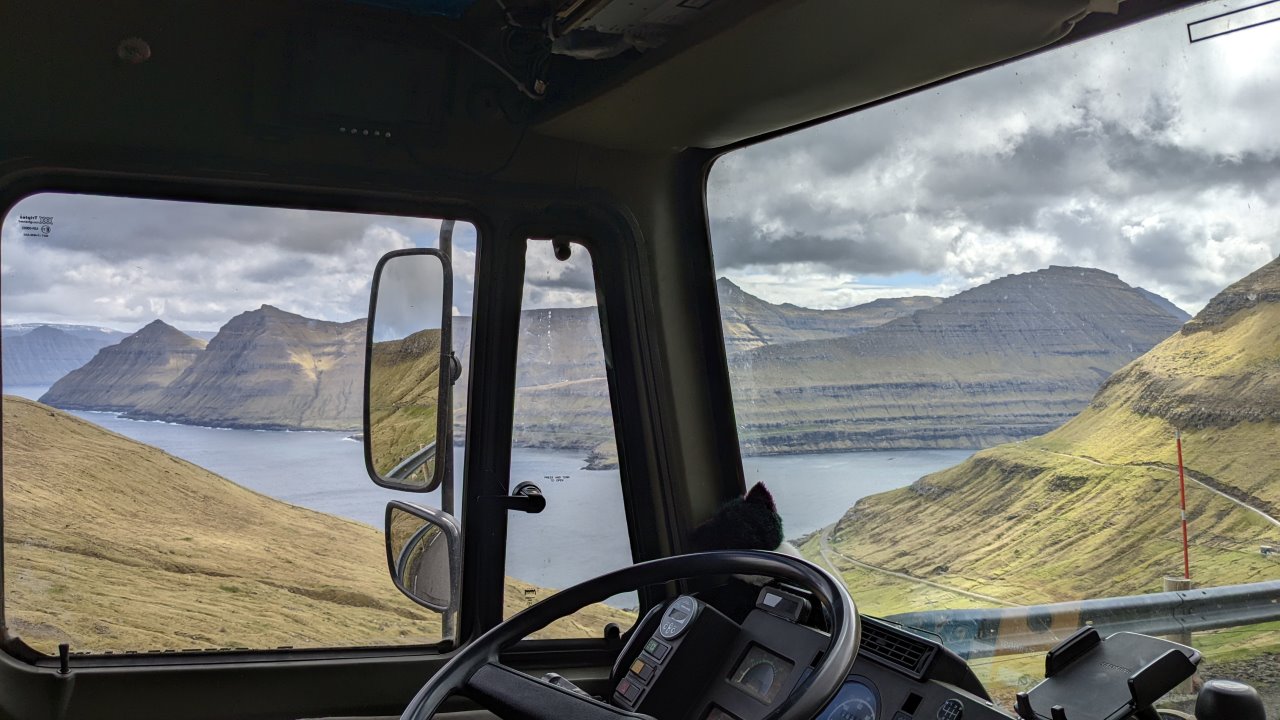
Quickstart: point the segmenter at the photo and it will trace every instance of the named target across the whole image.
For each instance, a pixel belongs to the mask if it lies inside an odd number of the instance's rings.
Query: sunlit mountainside
[[[368,526],[266,497],[175,457],[49,407],[13,396],[4,396],[3,472],[5,483],[5,608],[8,627],[31,646],[53,654],[59,642],[70,642],[73,651],[302,647],[418,643],[439,641],[439,618],[402,597],[389,580],[382,532]],[[597,629],[614,620],[625,625],[633,620],[624,611],[594,605],[569,621]],[[527,606],[526,590],[540,597],[544,590],[509,578],[506,583],[508,612]],[[558,624],[539,634],[543,637],[584,636],[583,628]]]
[[[440,329],[431,329],[418,332],[399,340],[380,342],[373,345],[370,395],[374,400],[370,408],[372,455],[378,472],[384,474],[425,445],[436,440],[437,424],[436,406],[440,377]]]
[[[1064,425],[1040,437],[994,447],[953,468],[922,478],[910,487],[864,499],[846,513],[829,538],[836,551],[883,569],[1021,603],[1034,603],[1159,591],[1162,576],[1182,574],[1175,429],[1183,432],[1193,580],[1206,586],[1280,578],[1280,559],[1260,553],[1260,546],[1280,544],[1280,352],[1280,259],[1225,289],[1182,329],[1110,377],[1083,411]]]

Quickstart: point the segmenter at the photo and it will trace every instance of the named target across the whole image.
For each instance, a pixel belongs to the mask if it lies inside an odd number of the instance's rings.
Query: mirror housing
[[[400,591],[420,605],[441,613],[451,613],[458,599],[462,565],[460,532],[452,517],[443,512],[398,501],[390,501],[387,506],[385,531],[388,565],[393,582]]]
[[[447,255],[435,249],[409,249],[389,252],[378,261],[372,283],[366,338],[364,389],[363,440],[366,467],[372,480],[384,488],[425,493],[438,487],[447,474],[452,456],[452,425],[451,386],[457,372],[451,351],[452,289],[451,266]]]

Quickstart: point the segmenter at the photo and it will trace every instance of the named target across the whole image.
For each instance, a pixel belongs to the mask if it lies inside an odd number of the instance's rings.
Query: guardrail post
[[[1163,577],[1163,588],[1165,592],[1192,590],[1193,584],[1189,578]],[[1167,636],[1169,640],[1191,647],[1192,643],[1192,634],[1189,630]],[[1198,676],[1198,672],[1175,689],[1177,693],[1190,695],[1194,693],[1194,681]]]

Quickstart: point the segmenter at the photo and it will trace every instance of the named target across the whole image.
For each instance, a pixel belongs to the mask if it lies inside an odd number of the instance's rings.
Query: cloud
[[[525,259],[525,282],[522,303],[523,309],[558,307],[580,307],[596,305],[595,284],[593,265],[589,251],[581,245],[571,244],[571,254],[568,260],[561,261],[554,256],[552,242],[543,240],[529,240],[527,244]]]
[[[828,308],[853,296],[829,289],[870,285],[893,274],[930,276],[934,294],[953,292],[1003,275],[1061,263],[1096,266],[1160,293],[1194,312],[1222,287],[1280,254],[1280,135],[1274,130],[1280,107],[1280,26],[1268,26],[1192,46],[1186,42],[1185,23],[1206,11],[1192,9],[1002,67],[727,155],[714,166],[707,195],[717,271],[750,287],[781,290],[766,299],[825,298]]]
[[[438,257],[429,255],[411,255],[392,258],[383,266],[378,292],[374,334],[376,341],[398,340],[425,329],[438,329],[442,326],[444,291],[444,267]]]
[[[373,266],[386,251],[437,244],[439,220],[62,194],[45,194],[24,199],[7,214],[0,240],[4,258],[2,274],[4,322],[38,321],[95,324],[131,331],[158,317],[176,326],[198,330],[215,330],[233,316],[266,303],[311,317],[343,322],[366,316]],[[476,244],[475,227],[460,222],[454,237],[455,303],[463,313],[470,313]],[[52,230],[48,237],[24,238],[15,217],[21,213],[53,216]]]

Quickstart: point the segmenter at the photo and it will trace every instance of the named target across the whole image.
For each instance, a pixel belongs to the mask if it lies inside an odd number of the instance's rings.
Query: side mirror
[[[458,527],[450,516],[440,511],[397,501],[388,502],[386,513],[386,540],[389,570],[396,587],[414,601],[432,610],[443,613],[450,612],[457,597],[461,568],[461,543]]]
[[[450,263],[442,252],[430,249],[414,249],[389,252],[378,261],[372,285],[366,345],[365,392],[363,434],[367,469],[375,484],[392,489],[420,492],[435,490],[445,476],[451,456],[451,403],[439,401],[448,398],[454,370],[451,349],[452,288]]]

